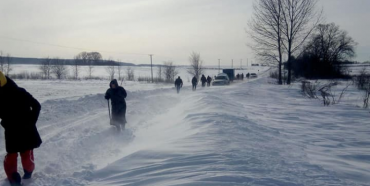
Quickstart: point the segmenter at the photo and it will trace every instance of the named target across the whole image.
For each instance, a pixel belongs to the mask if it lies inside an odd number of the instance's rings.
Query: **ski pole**
[[[108,98],[107,103],[108,101],[108,107],[109,115],[109,119],[111,119],[110,107],[109,100]]]

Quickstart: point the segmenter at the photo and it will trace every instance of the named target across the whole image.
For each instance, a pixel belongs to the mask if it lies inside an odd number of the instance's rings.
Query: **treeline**
[[[253,41],[249,46],[260,60],[272,65],[276,65],[278,70],[274,75],[278,80],[278,84],[291,83],[292,79],[296,77],[313,78],[338,78],[349,77],[344,64],[355,64],[350,59],[355,56],[355,46],[358,44],[350,37],[346,31],[340,29],[335,23],[323,23],[322,10],[317,9],[317,0],[256,0],[254,6],[254,13],[248,24],[249,28],[247,32]]]
[[[355,56],[355,47],[357,44],[347,33],[346,31],[342,30],[338,26],[333,23],[329,24],[319,24],[315,29],[307,44],[304,46],[302,54],[298,58],[293,60],[292,65],[295,76],[303,77],[311,79],[322,79],[345,78],[349,78],[347,67],[343,64],[355,64],[346,60]]]

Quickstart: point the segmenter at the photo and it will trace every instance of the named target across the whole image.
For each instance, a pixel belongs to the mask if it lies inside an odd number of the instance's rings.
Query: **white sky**
[[[193,51],[199,52],[206,65],[217,65],[219,57],[223,65],[231,65],[231,59],[234,59],[234,65],[239,66],[242,58],[244,64],[255,57],[246,45],[250,40],[244,30],[252,13],[252,0],[31,0],[0,0],[0,50],[17,57],[51,57],[70,58],[82,51],[99,51],[104,57],[138,64],[150,62],[148,54],[154,54],[153,63],[159,64],[166,60],[172,60],[176,65],[188,64],[188,56]],[[370,31],[369,10],[370,0],[320,0],[318,9],[323,6],[326,22],[334,22],[349,33],[358,43],[356,60],[362,61],[370,60],[370,39],[369,35]],[[60,45],[65,47],[58,47],[46,44]]]

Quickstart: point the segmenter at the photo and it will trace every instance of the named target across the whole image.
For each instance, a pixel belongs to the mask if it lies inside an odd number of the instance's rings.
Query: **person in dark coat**
[[[209,87],[211,84],[212,79],[209,75],[207,78],[207,86]]]
[[[21,185],[21,177],[17,170],[17,161],[18,153],[20,153],[24,174],[23,179],[30,179],[35,168],[33,150],[41,145],[42,141],[37,129],[36,125],[41,108],[40,103],[30,94],[24,89],[17,86],[15,82],[8,77],[6,77],[0,70],[0,114],[1,124],[5,132],[5,142],[7,154],[4,160],[4,170],[11,185]]]
[[[250,76],[250,74],[248,72],[246,76],[248,79]]]
[[[205,85],[207,81],[206,77],[205,77],[203,74],[201,78],[202,86],[203,87],[205,87]]]
[[[178,77],[175,81],[175,86],[177,90],[177,93],[179,93],[182,86],[183,86],[183,82],[181,78],[180,77],[179,75]]]
[[[116,125],[118,129],[122,126],[123,130],[125,127],[126,122],[127,124],[126,115],[126,105],[125,98],[127,97],[127,93],[125,89],[123,87],[119,86],[117,81],[118,80],[114,79],[109,83],[110,88],[106,91],[105,97],[109,102],[109,98],[111,100],[112,108],[112,113],[111,124]]]
[[[196,88],[198,81],[196,77],[194,76],[192,79],[192,90],[195,91],[196,89]]]
[[[241,76],[241,80],[244,80],[244,73],[242,73]]]

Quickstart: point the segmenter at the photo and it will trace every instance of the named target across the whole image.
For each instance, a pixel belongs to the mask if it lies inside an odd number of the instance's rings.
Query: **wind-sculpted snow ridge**
[[[332,113],[328,113],[331,109],[309,102],[298,95],[298,90],[293,88],[283,88],[279,86],[267,85],[264,78],[252,82],[236,86],[212,88],[206,90],[200,89],[196,93],[182,92],[183,101],[172,108],[169,112],[150,121],[146,131],[136,131],[136,137],[134,142],[127,146],[135,150],[104,168],[94,172],[91,185],[236,185],[277,185],[286,186],[305,185],[309,186],[316,185],[368,185],[369,171],[369,164],[364,156],[357,157],[357,154],[368,154],[368,138],[364,135],[369,134],[368,124],[366,121],[367,113],[355,108],[350,111],[357,113],[352,119],[340,114],[346,113],[348,108],[338,108]],[[357,150],[343,148],[332,141],[329,136],[340,138],[347,138],[342,140],[357,141],[362,143]],[[326,126],[330,123],[333,128],[338,127],[344,123],[354,121],[354,126],[349,124],[345,130],[334,130],[326,131]],[[338,156],[334,151],[340,154],[352,154],[355,159],[352,163]],[[323,141],[336,146],[333,148],[324,149]],[[363,129],[362,134],[355,136],[345,136],[354,132],[359,132],[359,128]],[[328,114],[331,118],[325,119]],[[331,133],[326,135],[323,131]]]
[[[43,103],[43,112],[40,118],[39,126],[44,142],[41,148],[36,150],[36,171],[31,186],[64,185],[119,186],[117,185],[150,186],[182,185],[191,186],[205,185],[298,186],[341,186],[345,185],[356,186],[369,186],[370,170],[369,154],[370,150],[368,111],[348,105],[339,105],[324,107],[314,100],[303,98],[299,93],[299,88],[294,86],[279,86],[267,84],[268,78],[260,75],[260,78],[223,87],[198,88],[194,93],[189,87],[184,87],[178,95],[173,88],[130,92],[127,99],[128,109],[128,123],[126,131],[121,134],[116,133],[113,128],[109,126],[107,104],[102,94],[86,96],[75,101],[65,100],[47,101]]]

